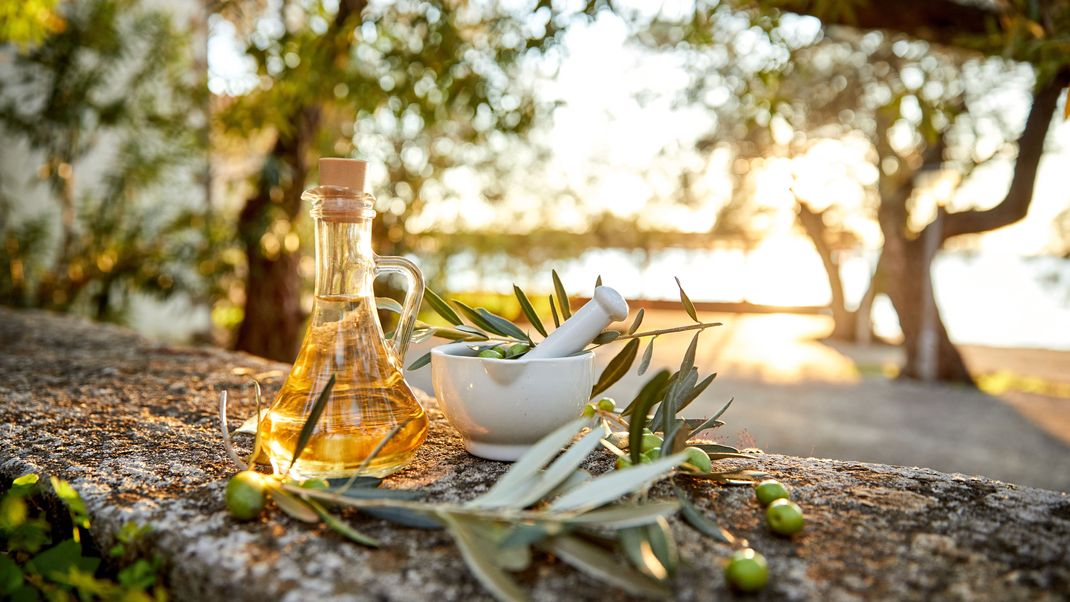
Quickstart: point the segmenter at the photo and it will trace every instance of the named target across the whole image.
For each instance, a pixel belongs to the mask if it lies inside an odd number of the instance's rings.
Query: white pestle
[[[540,359],[566,357],[582,350],[610,324],[627,318],[629,311],[628,303],[616,290],[605,286],[595,287],[592,299],[564,322],[543,341],[534,347],[531,351],[524,355],[522,359]]]

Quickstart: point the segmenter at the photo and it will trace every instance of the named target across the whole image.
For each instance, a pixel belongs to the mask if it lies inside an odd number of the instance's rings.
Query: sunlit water
[[[816,254],[802,243],[785,242],[774,248],[753,251],[672,249],[646,254],[609,249],[587,252],[557,268],[572,295],[590,295],[596,274],[628,298],[678,299],[674,275],[681,279],[690,297],[695,301],[748,302],[773,305],[826,305],[829,298],[827,279]],[[996,254],[941,253],[933,265],[938,304],[951,337],[955,342],[1004,347],[1032,347],[1070,350],[1070,261],[1051,257],[1022,258]],[[458,256],[446,281],[449,289],[510,292],[514,281],[531,293],[550,291],[549,273],[526,273],[511,265],[509,272],[492,268],[513,263],[505,255],[479,258]],[[865,292],[876,255],[847,257],[841,270],[849,304],[855,304]],[[887,298],[882,296],[874,304],[875,329],[881,336],[896,337],[899,332],[897,317]]]

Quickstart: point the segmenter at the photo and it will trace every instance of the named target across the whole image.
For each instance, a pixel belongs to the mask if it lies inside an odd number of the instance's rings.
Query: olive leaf
[[[696,308],[684,290],[678,277],[675,278],[679,290],[681,303],[684,307],[688,315],[697,323],[701,323],[697,316]]]
[[[524,331],[508,320],[481,307],[476,310],[480,316],[495,326],[499,332],[505,336],[510,336],[516,339],[530,341],[530,339]]]
[[[319,515],[305,501],[300,499],[284,490],[277,487],[270,488],[270,495],[280,509],[288,515],[299,521],[309,523],[317,523],[320,519]]]
[[[643,375],[649,367],[652,357],[654,342],[657,337],[653,336],[649,341],[643,353],[639,366],[637,374],[639,375]]]
[[[555,327],[560,327],[560,321],[555,304],[554,296],[551,294],[549,297],[549,301],[552,317]]]
[[[452,301],[468,319],[474,325],[486,331],[503,336],[508,336],[496,327],[475,309],[458,300],[454,299]]]
[[[640,308],[636,315],[636,316],[626,332],[627,335],[632,335],[637,331],[641,324],[645,315],[645,310],[642,308]]]
[[[451,308],[447,302],[430,288],[426,288],[424,298],[435,312],[441,317],[450,323],[456,326],[463,324],[463,322],[456,312]]]
[[[620,331],[608,330],[600,333],[592,340],[592,344],[597,345],[602,345],[613,341],[619,338],[621,335]]]
[[[631,339],[617,355],[612,358],[603,371],[591,392],[592,398],[607,389],[621,379],[630,369],[636,357],[639,344],[639,339]]]
[[[552,463],[540,476],[537,483],[523,493],[513,505],[513,507],[522,508],[529,506],[539,501],[572,475],[579,466],[599,444],[604,432],[600,429],[594,429],[571,446]]]
[[[503,499],[512,499],[519,490],[531,487],[536,483],[539,471],[557,455],[563,447],[569,443],[590,420],[583,418],[578,418],[566,424],[544,437],[521,456],[487,493],[470,501],[467,505],[471,507],[493,507]]]
[[[288,470],[292,468],[306,447],[326,406],[333,388],[336,380],[336,375],[332,374],[320,394],[312,408],[299,434]]]
[[[652,523],[645,526],[654,554],[668,571],[670,577],[675,575],[679,564],[679,555],[675,541],[668,522],[664,516],[660,516]]]
[[[635,465],[625,470],[616,470],[595,478],[551,503],[549,507],[549,511],[587,511],[604,505],[636,489],[657,478],[667,476],[667,471],[686,461],[686,454],[681,453],[655,460],[649,463]]]
[[[539,544],[540,547],[553,554],[568,564],[592,577],[617,586],[634,595],[666,598],[670,593],[667,587],[648,577],[629,570],[614,559],[611,555],[601,548],[576,537],[565,535],[551,538]]]
[[[692,430],[688,438],[695,437],[704,430],[712,427],[730,406],[734,400],[732,397],[720,410],[711,417]]]
[[[726,543],[733,543],[735,538],[718,524],[715,517],[706,514],[699,510],[680,487],[674,485],[674,490],[680,505],[680,512],[686,523],[698,532],[711,538]]]
[[[681,506],[679,502],[673,501],[658,501],[640,504],[617,504],[598,510],[588,512],[568,520],[568,524],[581,525],[588,525],[601,528],[616,529],[625,529],[654,522],[660,517],[671,516],[680,510]]]
[[[627,413],[630,409],[633,414],[629,424],[629,449],[630,459],[634,466],[641,462],[641,441],[647,413],[652,405],[657,402],[658,395],[665,383],[669,378],[668,370],[663,369],[647,382],[633,401],[625,410]]]
[[[552,277],[558,303],[561,313],[561,317],[562,321],[570,319],[571,315],[570,301],[562,282],[556,270],[552,270]]]
[[[358,531],[341,519],[328,512],[322,505],[315,500],[303,500],[328,527],[349,539],[357,543],[371,547],[378,547],[381,545],[379,541]]]
[[[596,279],[595,284],[595,288],[602,286],[602,278],[600,274],[599,274]]]
[[[668,571],[662,564],[655,554],[645,528],[641,526],[619,531],[619,539],[622,550],[634,566],[644,574],[659,580],[665,580],[668,576]]]
[[[411,363],[407,368],[409,370],[416,370],[430,363],[432,357],[430,352],[427,352]]]
[[[519,303],[524,314],[535,329],[544,337],[549,336],[541,320],[524,291],[514,284],[514,293]]]
[[[679,410],[683,410],[685,408],[699,396],[713,381],[717,377],[717,373],[713,373],[700,382],[688,393],[684,397],[680,405]]]
[[[527,600],[527,597],[519,587],[498,565],[494,559],[494,552],[473,530],[462,518],[447,512],[441,512],[440,517],[453,537],[465,562],[476,577],[497,599],[511,602]]]

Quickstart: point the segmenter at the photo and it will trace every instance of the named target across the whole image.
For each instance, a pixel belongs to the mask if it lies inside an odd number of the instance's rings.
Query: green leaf
[[[464,323],[457,314],[442,297],[429,288],[425,288],[424,299],[438,315],[451,324],[457,326]]]
[[[66,506],[73,524],[76,528],[89,528],[90,524],[89,517],[84,501],[75,489],[66,481],[60,479],[51,475],[50,480],[54,492],[63,502]]]
[[[499,600],[510,602],[527,600],[526,596],[516,583],[495,563],[493,555],[494,550],[488,548],[465,522],[461,517],[443,512],[439,514],[454,539],[468,567],[484,587]]]
[[[632,335],[637,331],[641,324],[645,315],[645,310],[642,308],[640,308],[637,313],[635,318],[629,327],[626,332],[627,335]]]
[[[498,328],[475,309],[460,301],[454,299],[453,302],[471,323],[484,330],[502,336],[508,336],[505,332]]]
[[[403,308],[401,304],[394,299],[387,297],[376,297],[375,300],[377,309],[380,310],[399,314],[403,312]]]
[[[591,393],[592,398],[607,389],[621,379],[630,369],[636,357],[639,344],[639,339],[631,339],[617,355],[612,358],[601,374]]]
[[[54,546],[36,555],[27,565],[27,569],[47,577],[64,574],[73,568],[89,573],[94,573],[101,562],[100,558],[91,558],[83,557],[81,545],[72,539],[67,539]]]
[[[682,489],[674,486],[675,493],[680,503],[681,515],[687,524],[700,533],[718,541],[731,544],[734,540],[728,532],[721,528],[714,518],[704,513],[697,508]]]
[[[562,282],[556,270],[552,270],[552,276],[562,320],[568,320],[571,316],[570,301]]]
[[[675,501],[656,501],[640,504],[617,504],[585,513],[573,518],[567,519],[567,523],[571,524],[596,526],[600,528],[615,529],[623,529],[655,522],[658,517],[671,516],[680,510],[680,504]]]
[[[560,321],[555,304],[554,296],[551,294],[549,297],[549,301],[552,317],[555,327],[560,327]]]
[[[514,293],[519,303],[524,314],[535,329],[544,337],[549,336],[540,318],[524,292],[518,286],[514,284]]]
[[[570,447],[562,454],[541,474],[536,485],[524,491],[515,504],[515,508],[524,508],[540,500],[573,474],[579,466],[599,444],[603,434],[601,430],[596,428],[590,432]]]
[[[428,529],[439,529],[444,528],[442,524],[437,518],[424,513],[405,508],[368,507],[359,509],[362,513],[400,525],[413,528]]]
[[[658,580],[664,580],[668,578],[668,571],[662,564],[655,554],[644,525],[619,531],[618,539],[625,554],[634,566],[644,574]]]
[[[332,374],[320,394],[302,428],[299,435],[289,467],[292,468],[306,447],[316,427],[316,425],[326,406],[337,377]]]
[[[629,423],[629,454],[633,465],[639,465],[641,458],[641,445],[642,433],[650,407],[656,402],[657,395],[669,377],[668,370],[663,369],[650,379],[643,387],[635,399],[622,414],[623,415],[630,409],[633,413]]]
[[[654,479],[667,476],[671,470],[686,460],[686,454],[681,453],[658,459],[646,464],[638,464],[624,470],[615,470],[600,476],[581,486],[554,501],[548,508],[552,511],[585,511],[593,509],[615,500],[624,495],[636,491]]]
[[[14,487],[20,487],[34,485],[39,482],[39,475],[34,473],[27,473],[13,480],[11,485]]]
[[[432,356],[430,352],[424,354],[415,360],[408,366],[407,370],[416,370],[424,366],[428,365],[431,361]]]
[[[680,404],[678,411],[681,411],[689,405],[712,383],[717,376],[717,373],[713,373],[705,378],[699,383],[688,393],[684,397]]]
[[[351,477],[338,477],[325,479],[332,489],[340,489],[344,486],[362,488],[372,488],[377,487],[381,484],[382,479],[378,477],[366,476],[357,476],[355,480]]]
[[[678,276],[675,279],[679,289],[680,297],[681,302],[689,316],[697,323],[701,323],[697,316],[696,308],[684,290]]]
[[[22,586],[24,579],[22,571],[17,564],[6,555],[0,553],[0,594],[10,594]]]
[[[634,595],[664,598],[670,594],[668,588],[644,575],[638,574],[621,565],[614,557],[601,548],[572,536],[559,536],[544,541],[539,545],[578,570],[594,578],[622,589]]]
[[[614,341],[622,335],[619,331],[608,330],[600,333],[592,340],[592,343],[596,345],[602,345]]]
[[[691,432],[688,438],[694,437],[703,431],[711,427],[718,422],[718,418],[727,410],[734,400],[732,397],[718,412],[695,428]]]
[[[602,286],[602,278],[600,274],[599,274],[596,279],[595,284],[595,288]]]
[[[649,341],[643,353],[638,370],[638,375],[643,375],[649,367],[652,357],[654,342],[657,337],[653,336]]]
[[[667,571],[670,577],[675,574],[679,564],[679,556],[676,544],[667,520],[659,515],[654,523],[646,525],[647,537],[653,551],[658,560]]]
[[[530,341],[530,339],[524,331],[508,320],[481,307],[477,309],[478,313],[486,320],[492,324],[503,334],[524,341]]]
[[[280,509],[288,515],[298,521],[309,523],[315,523],[319,522],[319,517],[316,511],[305,501],[279,488],[271,488],[270,495]]]
[[[739,449],[731,446],[713,443],[707,443],[692,445],[710,454],[717,453],[732,453],[736,454],[741,453]]]
[[[592,479],[593,477],[589,472],[579,467],[570,475],[556,486],[548,495],[556,497],[564,494]],[[600,439],[599,444],[605,441]]]
[[[519,490],[525,490],[538,482],[539,471],[556,456],[560,453],[561,449],[570,442],[581,429],[591,421],[586,418],[578,418],[564,425],[546,436],[529,449],[496,483],[487,493],[467,503],[472,507],[493,507],[503,499],[512,499]]]
[[[647,412],[650,406],[658,400],[656,396],[661,390],[669,379],[669,370],[663,369],[651,377],[636,396],[625,408],[620,415],[624,416],[628,416],[634,413],[638,402],[645,397],[654,396],[647,408]]]
[[[312,500],[304,500],[324,522],[328,527],[354,542],[371,547],[378,547],[382,544],[376,539],[361,533],[353,528],[346,522],[330,513],[320,504]]]
[[[526,546],[534,544],[547,538],[563,534],[569,531],[568,526],[563,523],[546,521],[542,522],[519,523],[511,529],[511,532],[507,534],[499,544],[502,548],[517,546]]]
[[[448,340],[461,341],[482,341],[488,339],[488,335],[478,329],[461,325],[455,328],[435,327],[433,330],[434,336]]]

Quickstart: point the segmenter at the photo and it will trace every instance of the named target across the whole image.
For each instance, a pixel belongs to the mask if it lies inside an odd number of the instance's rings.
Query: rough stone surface
[[[489,597],[468,572],[447,533],[410,530],[355,515],[347,516],[357,527],[385,542],[380,550],[349,544],[330,532],[298,524],[275,511],[254,523],[237,523],[223,510],[222,491],[233,469],[221,448],[215,408],[221,388],[230,389],[232,421],[252,414],[251,393],[241,372],[267,374],[267,394],[272,394],[286,366],[215,349],[177,348],[151,343],[123,329],[43,313],[0,310],[0,478],[5,481],[31,470],[70,479],[85,497],[93,519],[92,537],[105,547],[125,521],[151,522],[155,530],[145,543],[145,552],[158,552],[168,561],[169,583],[175,599],[288,600],[475,600]],[[772,578],[769,587],[754,599],[785,600],[932,599],[1055,600],[1070,598],[1070,495],[924,469],[767,455],[746,464],[765,470],[792,487],[809,520],[805,532],[790,540],[768,534],[750,489],[696,485],[691,492],[701,506],[718,514],[720,522],[768,557]],[[412,466],[388,480],[388,487],[428,489],[430,499],[461,501],[484,491],[508,466],[470,457],[430,401],[431,433]],[[730,549],[700,536],[675,519],[673,525],[684,562],[673,584],[676,599],[705,600],[729,597],[720,568]],[[537,600],[626,598],[549,557],[542,557],[516,578]],[[602,457],[588,468],[603,471],[610,462]]]

